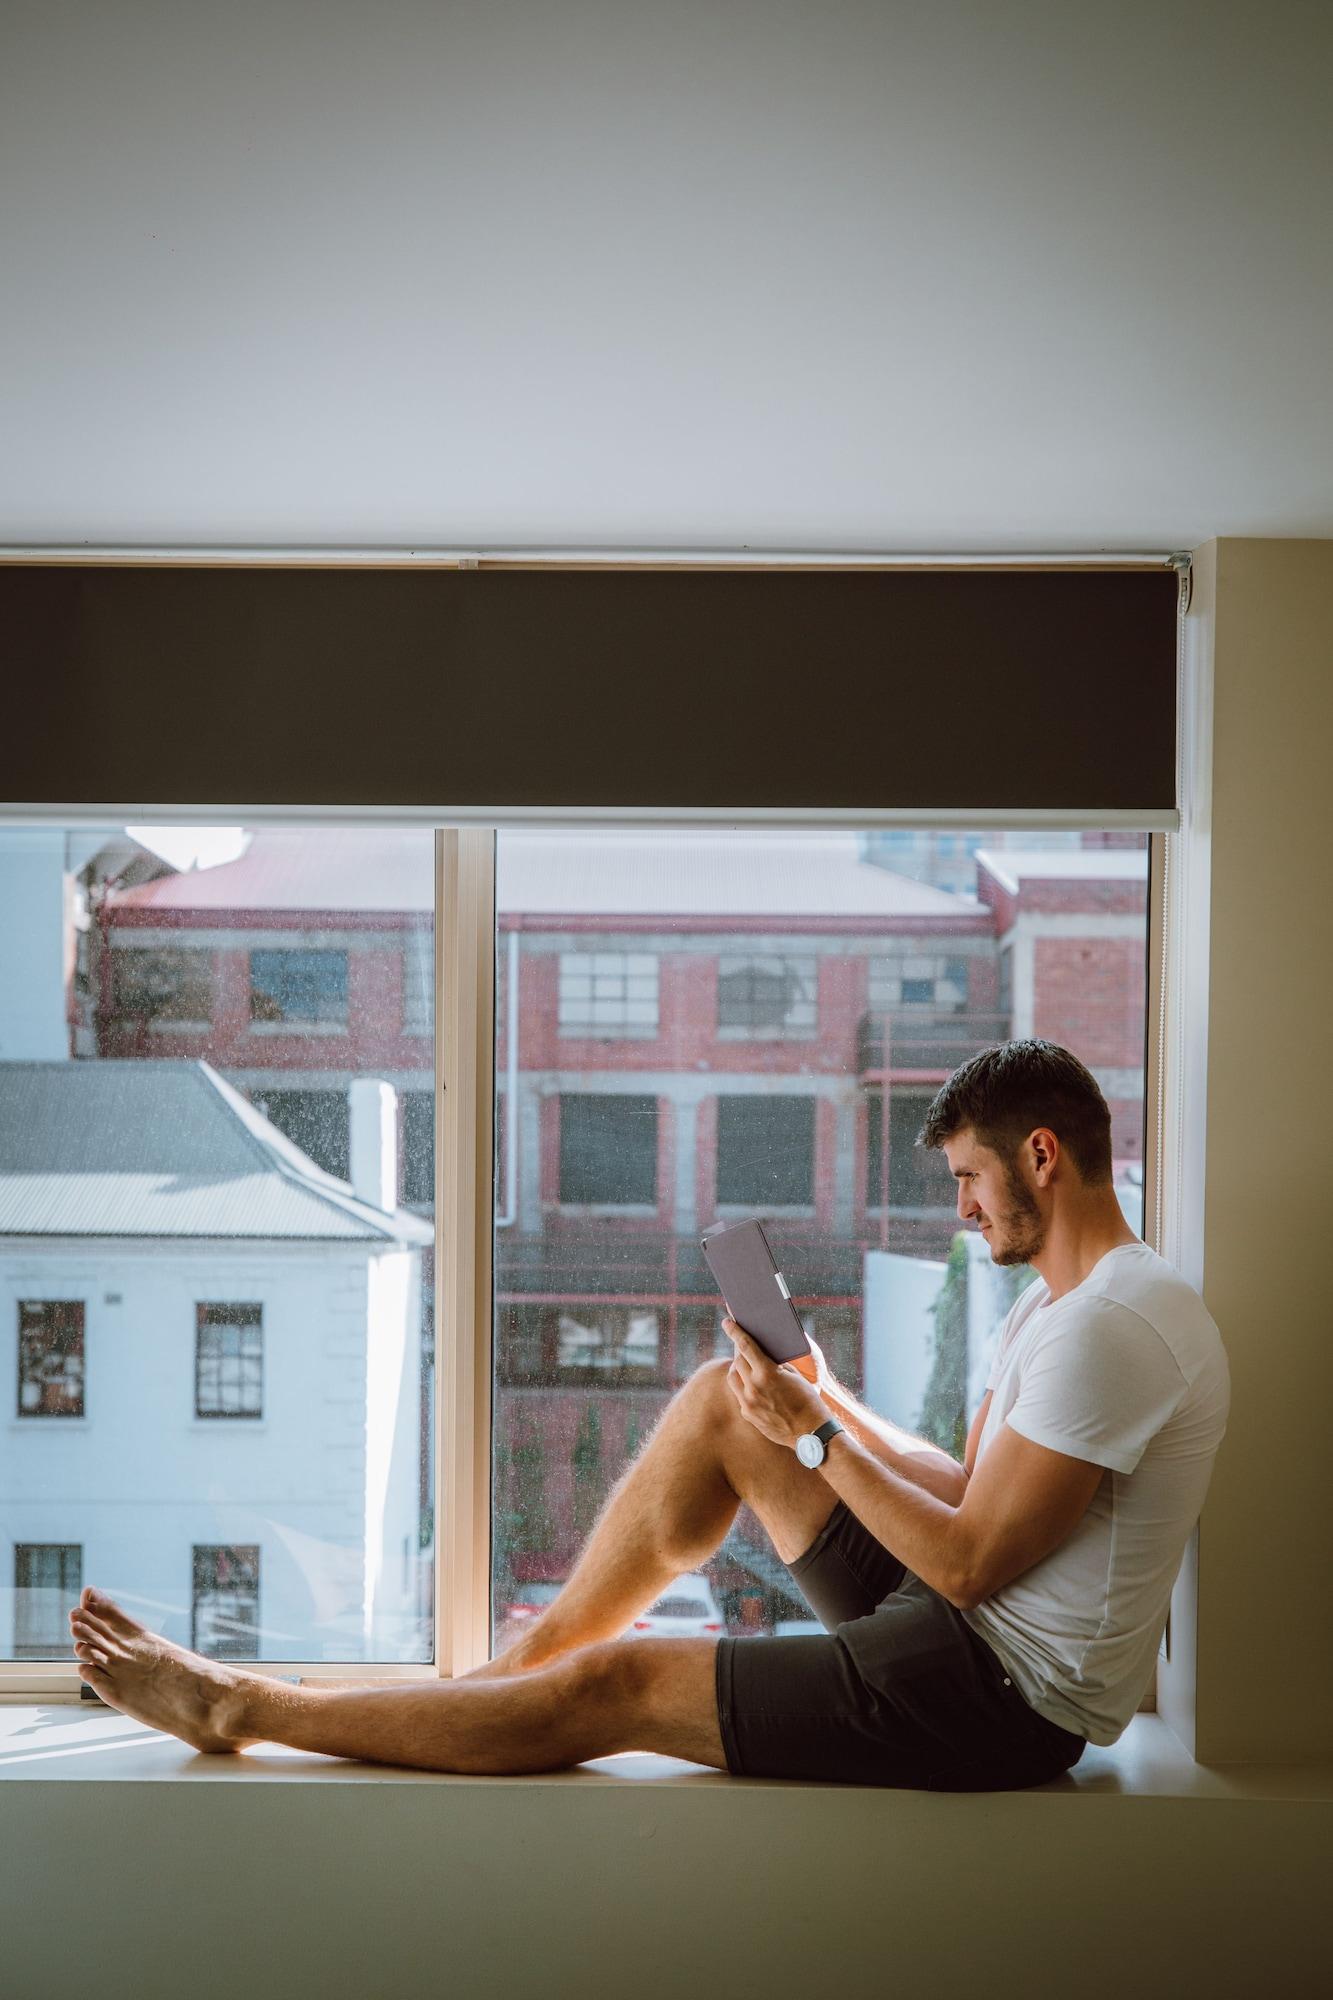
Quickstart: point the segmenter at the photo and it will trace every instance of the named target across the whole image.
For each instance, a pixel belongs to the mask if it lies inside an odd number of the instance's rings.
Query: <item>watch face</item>
[[[804,1466],[813,1469],[821,1463],[825,1455],[824,1446],[817,1436],[812,1433],[798,1437],[795,1448],[798,1459]]]

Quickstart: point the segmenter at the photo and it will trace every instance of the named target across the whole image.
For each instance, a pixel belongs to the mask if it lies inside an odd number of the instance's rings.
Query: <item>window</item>
[[[348,1095],[343,1090],[264,1090],[255,1096],[256,1107],[318,1167],[339,1179],[348,1180],[350,1173],[350,1116]]]
[[[403,974],[403,1033],[410,1036],[431,1036],[434,1030],[434,939],[432,929],[409,932],[404,949]]]
[[[623,1307],[592,1307],[562,1311],[558,1318],[557,1366],[561,1372],[588,1370],[596,1373],[637,1374],[641,1377],[655,1375],[659,1357],[659,1317],[655,1311],[637,1311]]]
[[[212,1658],[246,1659],[258,1656],[259,1629],[260,1548],[255,1545],[194,1545],[191,1631],[191,1648]]]
[[[956,1185],[942,1152],[922,1148],[915,1143],[931,1099],[931,1093],[890,1089],[888,1195],[891,1206],[914,1208],[942,1208],[952,1211],[956,1204]],[[866,1201],[869,1208],[883,1205],[882,1098],[877,1092],[867,1098],[867,1150]]]
[[[658,959],[652,954],[580,952],[561,953],[560,962],[558,1010],[560,1035],[565,1037],[652,1038],[658,1034]]]
[[[762,1207],[811,1204],[814,1199],[815,1169],[815,1101],[812,1097],[773,1095],[722,1096],[717,1103],[717,1204]]]
[[[212,953],[198,948],[133,948],[117,945],[110,952],[113,1015],[122,1023],[133,1020],[176,1025],[206,1025],[211,1021],[213,1008]]]
[[[196,1308],[196,1417],[201,1418],[260,1418],[263,1413],[263,1349],[262,1306],[258,1304],[199,1304]]]
[[[902,953],[873,959],[869,968],[868,1003],[872,1010],[892,1013],[901,1008],[932,1008],[940,1012],[964,1012],[968,1005],[968,962],[965,958],[943,954]]]
[[[813,955],[787,956],[768,955],[744,956],[723,955],[718,961],[718,1033],[721,1038],[813,1037],[816,1029],[817,999],[817,961]]]
[[[21,1300],[18,1305],[19,1348],[18,1413],[20,1417],[82,1418],[85,1413],[85,1308],[82,1301]]]
[[[15,1608],[14,1613],[13,1659],[33,1661],[73,1657],[68,1618],[82,1591],[82,1546],[77,1544],[17,1544],[14,1549]]]
[[[138,1503],[142,1530],[115,1563],[121,1589],[190,1635],[193,1546],[204,1552],[196,1611],[205,1641],[261,1649],[270,1661],[403,1664],[434,1659],[433,1546],[439,1488],[433,1454],[427,1296],[434,1238],[423,1214],[367,1212],[309,1163],[347,1180],[350,1084],[372,1076],[399,1092],[401,1186],[420,1211],[431,1207],[431,1051],[404,1046],[403,953],[426,949],[434,901],[434,837],[322,831],[256,832],[240,858],[116,887],[125,845],[89,870],[100,922],[65,943],[87,962],[87,985],[54,982],[53,1034],[75,1029],[78,1060],[0,1061],[0,1169],[7,1216],[16,1383],[33,1417],[82,1414],[89,1339],[98,1361],[96,1423],[58,1445],[27,1417],[7,1459],[21,1489],[5,1542],[95,1547],[104,1521]],[[674,1386],[711,1353],[720,1306],[698,1244],[718,1208],[765,1213],[794,1294],[849,1381],[907,1427],[952,1440],[957,1418],[940,1400],[976,1375],[1001,1297],[974,1233],[961,1253],[952,1184],[921,1185],[945,1164],[912,1146],[923,1106],[997,1002],[1003,953],[1039,1026],[1060,1017],[1073,1047],[1087,1011],[1051,1015],[1062,994],[1117,984],[1095,1057],[1112,1097],[1117,1186],[1129,1199],[1142,1127],[1142,850],[1085,854],[1004,857],[1019,891],[999,891],[981,863],[976,894],[930,890],[861,859],[855,835],[500,834],[503,923],[522,937],[511,1069],[501,986],[496,1109],[506,1141],[494,1243],[493,1439],[461,1396],[441,1405],[472,1451],[494,1453],[493,1584],[567,1576],[591,1517],[653,1428]],[[170,923],[210,941],[217,996],[202,1037],[168,1062],[146,1035],[127,1056],[102,1038],[107,949],[129,951]],[[670,971],[654,1037],[559,1034],[560,961],[630,960],[640,939]],[[346,971],[347,1034],[251,1034],[248,1005],[250,960],[265,953],[330,954]],[[441,866],[470,851],[477,879],[443,901],[472,955],[445,950],[442,1012],[460,1008],[459,1063],[487,1053],[472,1015],[488,980],[489,835],[442,839]],[[707,1571],[730,1630],[764,1631],[783,1618],[781,1570],[744,1520]],[[104,1406],[142,1407],[171,1357],[178,1422],[189,1423],[190,1320],[195,1320],[195,1407],[204,1411],[189,1452],[146,1426],[131,1455]],[[875,1048],[866,1029],[870,964],[897,959],[892,1032]],[[464,1177],[476,1166],[475,1092],[459,1119]],[[470,1324],[445,1259],[446,1339]],[[268,1147],[251,1108],[266,1111],[296,1146]],[[0,1051],[6,1040],[13,982],[0,980]],[[488,1192],[465,1180],[453,1221]],[[593,999],[631,1007],[628,963],[620,990]],[[879,1090],[894,1107],[879,1154]],[[945,986],[967,970],[968,1010]],[[893,1199],[876,1203],[881,1153]]]
[[[346,1026],[348,1014],[348,956],[346,951],[327,949],[263,949],[250,952],[250,1017],[253,1024],[284,1024],[335,1029]]]
[[[657,1101],[656,1096],[610,1093],[602,1094],[564,1094],[560,1099],[559,1199],[564,1205],[654,1206],[657,1199]]]
[[[396,1146],[408,1194],[429,1193],[434,1048],[403,1043],[401,957],[408,939],[433,963],[436,837],[429,829],[160,830],[167,858],[139,853],[122,829],[44,829],[40,846],[0,833],[0,1344],[9,1427],[0,1420],[0,1649],[10,1649],[14,1545],[80,1545],[102,1580],[178,1641],[191,1639],[192,1546],[241,1551],[202,1582],[204,1639],[224,1610],[238,1654],[255,1651],[258,1614],[268,1659],[350,1670],[433,1661],[435,1493],[429,1302],[434,1234],[428,1217],[350,1199],[349,1094],[360,1077],[390,1086],[399,1102],[375,1122],[375,1139]],[[256,1035],[250,1017],[251,970],[275,1010],[346,1013],[347,1029],[334,1037],[290,1025]],[[157,1029],[193,1012],[211,970],[213,999],[187,1040]],[[111,1011],[142,996],[162,1007],[149,1034]],[[257,1605],[251,1545],[263,1544],[262,1595]],[[384,1180],[367,1142],[363,1186]]]
[[[501,1007],[495,1046],[495,1126],[513,1146],[513,1184],[499,1175],[494,1239],[492,1603],[498,1624],[533,1585],[567,1577],[598,1509],[659,1418],[675,1385],[716,1352],[722,1308],[698,1240],[717,1215],[766,1214],[773,1248],[798,1305],[841,1377],[897,1423],[957,1451],[1014,1282],[959,1220],[948,1162],[914,1144],[931,1097],[958,1064],[1005,1033],[998,1011],[1001,953],[1033,956],[1039,1003],[1064,1005],[1084,949],[1117,1009],[1136,976],[1134,1032],[1108,1009],[1117,1039],[1104,1061],[1115,1090],[1117,1185],[1130,1198],[1142,1110],[1143,983],[1126,943],[1146,936],[1145,849],[1092,857],[1076,843],[1024,858],[1019,841],[1004,857],[1026,888],[1011,896],[975,861],[985,836],[952,827],[945,836],[913,828],[914,873],[869,857],[855,834],[499,833],[502,924],[523,937],[514,1065]],[[705,1570],[729,1631],[763,1633],[800,1614],[792,1583],[755,1524],[742,1515]],[[642,938],[671,969],[669,1032],[636,1043],[609,1022],[629,1006],[627,941]],[[591,1013],[600,1000],[608,1033],[600,1040]],[[1063,948],[1048,964],[1031,941]]]

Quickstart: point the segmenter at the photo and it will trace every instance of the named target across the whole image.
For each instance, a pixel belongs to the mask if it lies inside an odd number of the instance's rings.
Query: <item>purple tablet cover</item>
[[[762,1226],[756,1219],[709,1231],[702,1239],[702,1250],[726,1303],[729,1316],[758,1342],[775,1362],[786,1362],[809,1354],[809,1344]]]

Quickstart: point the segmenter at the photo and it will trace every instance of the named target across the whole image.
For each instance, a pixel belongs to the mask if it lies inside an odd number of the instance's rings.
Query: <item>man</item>
[[[1069,1052],[1044,1041],[1017,1041],[980,1053],[951,1077],[930,1106],[920,1143],[942,1150],[958,1183],[958,1216],[985,1234],[996,1264],[1031,1264],[1040,1276],[1009,1313],[962,1464],[857,1404],[820,1363],[816,1385],[775,1364],[731,1321],[734,1361],[705,1364],[679,1393],[609,1501],[564,1591],[504,1656],[461,1681],[381,1690],[296,1690],[168,1646],[91,1588],[70,1617],[82,1676],[110,1704],[213,1752],[268,1739],[327,1753],[447,1771],[505,1773],[555,1769],[628,1748],[666,1753],[738,1773],[955,1789],[1032,1785],[1070,1768],[1088,1740],[1107,1745],[1124,1729],[1148,1682],[1183,1548],[1201,1507],[1230,1402],[1226,1354],[1199,1297],[1127,1227],[1112,1187],[1109,1110],[1093,1077]],[[751,1506],[828,1631],[817,1638],[628,1641],[618,1637],[675,1575],[699,1567],[721,1543],[741,1502]]]

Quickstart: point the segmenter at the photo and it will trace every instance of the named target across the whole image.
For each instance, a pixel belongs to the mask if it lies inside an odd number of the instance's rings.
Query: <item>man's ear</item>
[[[1030,1160],[1039,1187],[1048,1185],[1061,1155],[1060,1143],[1056,1134],[1048,1128],[1037,1128],[1030,1134],[1027,1142]]]

